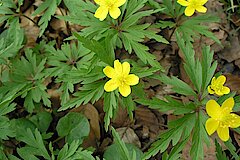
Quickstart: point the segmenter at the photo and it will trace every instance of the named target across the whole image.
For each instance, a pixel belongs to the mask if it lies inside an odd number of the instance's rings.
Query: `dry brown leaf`
[[[141,144],[138,137],[134,131],[134,130],[128,127],[124,127],[120,128],[116,129],[116,130],[121,138],[125,143],[128,143],[133,144],[140,148],[141,148]]]
[[[240,47],[239,43],[240,45],[239,39],[236,35],[234,38],[233,36],[230,40],[230,43],[231,45],[225,48],[221,54],[219,54],[219,57],[230,62],[240,59]]]
[[[99,114],[95,107],[91,104],[86,104],[88,105],[83,105],[79,107],[72,109],[71,112],[80,112],[84,114],[89,120],[90,124],[90,132],[88,138],[85,139],[83,143],[84,148],[85,147],[94,146],[92,147],[97,147],[97,142],[100,138],[100,129],[99,118]]]
[[[227,79],[226,82],[226,86],[228,86],[229,87],[231,91],[237,91],[235,92],[240,93],[240,77],[236,75],[228,74],[225,75]]]
[[[128,126],[132,123],[130,119],[126,109],[122,107],[119,107],[119,108],[116,116],[117,117],[112,120],[113,124],[114,127],[117,128],[125,126]]]
[[[35,46],[36,42],[37,39],[40,31],[39,27],[37,26],[31,21],[25,17],[22,16],[20,17],[21,21],[20,25],[23,29],[24,27],[26,38],[27,36],[27,42],[25,46],[31,48]],[[27,9],[25,13],[23,14],[31,18],[32,19],[33,19],[35,18],[31,16],[34,11],[34,6],[32,6],[28,9]]]
[[[160,121],[152,111],[148,108],[143,107],[139,107],[135,110],[136,124],[139,124],[143,126],[148,127],[146,128],[143,129],[146,130],[148,128],[151,136],[153,136],[150,138],[155,138],[159,133],[161,128],[161,124],[163,124],[163,121]],[[160,116],[159,118],[161,118]],[[143,136],[143,133],[142,134]]]
[[[210,145],[208,148],[206,144],[205,143],[203,147],[204,153],[204,160],[216,160],[216,157],[215,146],[214,142],[211,138],[210,141]],[[190,153],[189,155],[191,148],[191,141],[192,140],[188,141],[183,150],[182,154],[182,158],[185,160],[191,160]]]

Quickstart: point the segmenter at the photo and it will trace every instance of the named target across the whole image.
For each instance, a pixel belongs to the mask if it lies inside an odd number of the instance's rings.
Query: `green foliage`
[[[222,150],[221,146],[220,145],[215,138],[215,143],[216,149],[217,155],[216,153],[217,160],[228,160],[227,156],[226,155]]]
[[[65,141],[69,143],[69,144],[73,142],[74,140],[78,140],[81,144],[85,137],[87,137],[90,131],[90,127],[88,121],[82,114],[72,112],[68,114],[60,119],[58,123],[56,128],[59,136],[61,137],[65,137]]]
[[[189,113],[191,114],[186,114],[185,116],[174,121],[172,121],[168,124],[169,128],[165,133],[161,134],[159,140],[158,140],[152,144],[151,148],[145,153],[144,154],[144,159],[148,159],[152,156],[156,155],[159,152],[164,152],[168,147],[171,142],[172,142],[172,146],[174,146],[177,148],[173,151],[172,149],[173,158],[175,156],[174,153],[178,150],[179,146],[180,145],[175,146],[177,144],[182,142],[184,144],[186,139],[188,139],[194,126],[194,122],[196,122],[196,118],[195,114]]]
[[[104,158],[107,160],[137,160],[141,159],[142,155],[143,155],[141,151],[138,148],[131,144],[126,144],[122,141],[121,140],[118,134],[114,128],[112,128],[112,132],[114,139],[114,144],[113,144],[107,148],[106,152],[104,154]]]
[[[83,160],[95,160],[95,159],[92,155],[91,156],[92,152],[87,150],[83,150],[80,146],[81,143],[77,140],[74,140],[69,146],[67,142],[64,146],[59,152],[57,159],[60,160],[80,160],[78,159]]]
[[[0,0],[0,136],[0,159],[7,160],[36,160],[40,159],[53,160],[99,160],[98,155],[105,143],[98,143],[110,136],[108,130],[112,120],[117,115],[121,106],[126,110],[131,120],[135,118],[134,110],[140,105],[146,106],[153,110],[157,110],[162,114],[174,114],[177,119],[168,121],[164,130],[145,153],[132,144],[125,144],[118,135],[114,128],[111,129],[114,141],[103,153],[104,160],[133,160],[148,159],[160,153],[162,160],[173,160],[180,159],[182,151],[189,140],[192,146],[190,151],[191,159],[200,160],[204,158],[203,145],[210,146],[210,140],[205,128],[207,118],[205,106],[208,99],[214,99],[220,104],[228,98],[233,96],[235,101],[234,112],[240,111],[240,97],[233,92],[221,97],[208,96],[207,88],[217,68],[217,62],[213,60],[213,53],[209,46],[203,46],[199,53],[194,52],[193,42],[203,36],[211,39],[220,44],[220,42],[210,30],[206,24],[219,22],[219,18],[213,15],[197,14],[192,17],[186,17],[184,13],[185,7],[178,4],[176,0],[164,0],[160,2],[153,0],[127,0],[125,4],[119,7],[121,14],[116,20],[109,15],[103,22],[93,16],[99,6],[95,1],[75,0],[45,0],[39,3],[21,0]],[[111,92],[106,92],[103,87],[109,79],[102,71],[107,66],[113,67],[116,58],[123,62],[129,62],[131,66],[131,74],[137,75],[140,79],[139,85],[131,86],[131,94],[127,97],[120,96],[118,88]],[[175,39],[182,55],[183,63],[183,68],[191,82],[188,83],[176,76],[169,76],[156,58],[156,53],[152,54],[152,44],[164,46],[174,43]],[[145,91],[145,83],[150,80],[172,86],[173,94],[162,97],[154,96]],[[239,159],[237,148],[231,140],[224,143],[230,153],[226,155],[217,141],[215,141],[217,159]],[[80,107],[89,103],[94,105],[101,114],[96,118],[96,124],[86,118],[83,114],[69,110],[75,107]],[[85,148],[84,140],[95,131],[99,124],[101,137],[96,139],[97,148]],[[22,17],[40,29],[39,35],[29,35],[29,31],[24,27]],[[38,37],[33,47],[28,45],[30,36]],[[162,36],[168,28],[171,32],[167,40]],[[55,20],[59,22],[60,30],[55,29]],[[148,18],[152,15],[156,17],[150,24]],[[29,5],[33,9],[32,14],[28,16]],[[239,128],[235,128],[230,131],[240,133]],[[67,34],[62,29],[62,24],[67,28]],[[154,90],[160,88],[153,86],[149,87]],[[56,12],[56,19],[52,21]],[[57,13],[61,12],[62,17]]]
[[[48,26],[48,22],[49,22],[52,16],[56,11],[57,7],[61,2],[61,0],[47,0],[45,1],[37,8],[33,14],[33,16],[35,16],[43,12],[44,11],[45,11],[38,23],[39,27],[40,25],[40,31],[41,29],[39,36],[39,37],[42,36],[45,30]]]
[[[152,66],[160,68],[161,66],[157,62],[154,55],[153,55],[148,52],[149,48],[140,43],[144,41],[145,36],[150,39],[154,39],[159,42],[164,43],[169,43],[161,36],[156,34],[151,24],[138,24],[140,19],[147,16],[159,11],[159,10],[153,11],[155,10],[139,11],[145,5],[146,1],[134,0],[127,2],[129,4],[122,8],[122,12],[125,12],[124,16],[121,17],[119,22],[109,20],[101,22],[93,16],[92,12],[96,9],[96,6],[89,2],[80,1],[72,0],[66,0],[64,1],[71,13],[67,16],[61,17],[57,17],[82,26],[86,26],[80,33],[81,36],[77,36],[78,40],[84,43],[93,46],[91,47],[98,45],[93,51],[99,48],[98,52],[105,58],[104,62],[107,61],[106,57],[112,57],[112,55],[104,56],[104,52],[101,52],[100,46],[93,40],[100,40],[100,42],[105,43],[107,42],[107,47],[114,49],[117,47],[124,48],[131,54],[133,50],[139,58],[146,64],[150,64]],[[87,40],[82,37],[88,38]],[[69,5],[73,3],[75,5]],[[88,39],[94,39],[90,41]]]
[[[194,111],[195,110],[195,106],[192,102],[185,104],[179,101],[175,100],[172,98],[168,96],[165,97],[166,101],[158,99],[159,98],[153,98],[152,100],[144,99],[139,99],[135,101],[143,105],[149,106],[149,108],[154,109],[156,109],[162,112],[173,111],[173,114],[176,115],[180,115],[190,113]]]
[[[39,131],[36,128],[35,132],[32,132],[28,127],[28,129],[22,132],[20,138],[19,136],[19,140],[27,144],[25,145],[27,146],[20,148],[18,148],[17,151],[21,158],[28,160],[33,159],[31,160],[39,159],[35,156],[40,156],[46,159],[46,160],[50,160],[51,158],[48,153],[47,149],[46,149],[41,135]]]

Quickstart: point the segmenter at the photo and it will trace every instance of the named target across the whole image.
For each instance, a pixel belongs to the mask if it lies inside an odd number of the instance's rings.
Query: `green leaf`
[[[76,38],[82,43],[84,47],[96,53],[100,60],[101,60],[107,64],[111,66],[112,66],[113,62],[115,59],[115,55],[111,54],[113,53],[106,52],[105,46],[103,45],[99,42],[92,39],[92,40],[85,38],[84,37],[79,35],[79,34],[75,32],[76,33],[73,33]]]
[[[112,126],[112,132],[114,139],[114,144],[115,142],[118,146],[119,151],[120,155],[122,158],[123,159],[127,160],[131,160],[130,154],[125,144],[120,138],[118,134],[114,128]]]
[[[115,143],[111,145],[112,146],[107,147],[106,151],[104,153],[103,157],[107,160],[123,160],[124,158],[120,152],[120,148],[118,144]],[[143,155],[142,151],[138,148],[132,144],[125,144],[126,147],[129,152],[129,156],[130,155],[133,155],[135,152],[136,156],[135,160],[140,160]],[[135,157],[131,156],[133,158],[130,160],[134,160],[134,158]]]
[[[117,104],[118,104],[116,99],[115,94],[114,92],[106,92],[104,95],[104,108],[103,108],[105,113],[104,120],[104,124],[105,122],[104,126],[106,131],[108,130],[108,127],[110,123],[110,121],[113,116],[114,112],[117,108]]]
[[[191,114],[183,115],[185,116],[174,121],[171,121],[168,126],[169,126],[169,130],[160,135],[160,139],[153,143],[151,147],[144,155],[143,159],[148,159],[152,156],[154,156],[159,152],[163,153],[168,147],[171,141],[172,141],[172,146],[174,146],[179,142],[181,138],[184,140],[189,137],[191,133],[194,126],[195,120],[196,122],[196,117],[194,113],[189,113]]]
[[[77,92],[73,95],[77,98],[74,98],[68,102],[58,109],[58,111],[62,111],[67,109],[72,108],[76,106],[80,106],[82,104],[86,104],[91,101],[93,103],[94,103],[101,98],[104,92],[104,88],[105,81],[98,81],[100,82],[96,82],[88,84],[83,85],[80,89],[81,90]]]
[[[221,43],[217,37],[212,33],[214,32],[209,31],[209,27],[205,25],[202,25],[202,23],[210,23],[219,22],[220,19],[217,16],[205,14],[203,15],[201,15],[186,19],[184,22],[179,25],[176,29],[177,32],[181,33],[182,36],[181,37],[188,43],[186,44],[190,44],[195,41],[194,40],[195,37],[199,38],[199,35],[203,35],[209,38],[210,38],[219,44],[221,44]]]
[[[236,160],[240,159],[239,158],[239,154],[238,156],[237,150],[233,144],[231,140],[232,139],[228,140],[227,142],[224,142],[225,145],[233,156]]]
[[[93,153],[90,151],[84,150],[80,147],[81,143],[77,140],[75,140],[69,145],[67,142],[64,146],[59,152],[57,159],[60,160],[80,160],[78,159],[85,160],[95,160],[93,156],[91,154]]]
[[[176,115],[180,115],[193,112],[195,109],[196,108],[194,104],[193,103],[189,103],[185,104],[179,101],[175,100],[169,96],[167,96],[165,97],[166,101],[158,99],[159,98],[153,98],[152,100],[144,99],[140,99],[134,100],[138,103],[149,106],[149,108],[154,109],[160,110],[162,112],[173,111],[173,114]]]
[[[89,135],[90,129],[89,123],[86,117],[79,113],[72,112],[70,113],[60,119],[57,125],[56,129],[60,137],[66,137],[66,142],[71,143],[75,140],[81,141],[79,142],[82,143],[83,139]]]
[[[30,119],[37,127],[40,131],[40,132],[45,133],[48,129],[50,125],[51,121],[52,123],[52,118],[51,113],[45,111],[43,112],[38,112],[35,116],[34,114],[31,118],[30,116]]]
[[[175,91],[177,93],[182,94],[188,96],[193,96],[191,95],[196,96],[196,94],[192,88],[186,83],[179,79],[173,76],[170,78],[167,76],[163,74],[159,75],[155,75],[151,77],[158,80],[159,80],[164,83],[169,85],[173,86],[173,91]]]
[[[193,159],[194,160],[200,160],[204,158],[203,145],[203,140],[208,144],[210,144],[209,137],[206,131],[204,126],[205,126],[206,119],[205,119],[204,115],[201,110],[198,115],[197,120],[195,124],[194,131],[193,129],[192,146],[190,152],[190,154]]]
[[[222,149],[220,145],[215,138],[216,153],[217,151],[216,156],[217,160],[228,160],[228,159],[225,153],[224,154],[224,150],[223,152]]]
[[[42,36],[45,30],[48,26],[48,22],[50,21],[52,16],[53,16],[56,11],[57,7],[60,3],[62,1],[52,0],[47,0],[45,1],[37,8],[33,14],[33,16],[34,16],[38,15],[44,11],[46,12],[42,15],[42,16],[38,23],[40,27],[41,32],[40,30],[39,37],[41,37]]]
[[[23,132],[22,133],[20,138],[19,136],[19,140],[27,144],[25,147],[19,148],[18,147],[17,151],[21,158],[28,160],[33,159],[37,159],[36,156],[41,156],[46,159],[49,160],[51,160],[51,158],[48,153],[48,152],[45,147],[42,137],[39,131],[36,128],[34,134],[29,128]]]
[[[12,127],[11,126],[10,122],[8,118],[4,116],[0,116],[0,140],[8,140],[10,136],[11,137],[14,137],[15,135],[15,133]]]

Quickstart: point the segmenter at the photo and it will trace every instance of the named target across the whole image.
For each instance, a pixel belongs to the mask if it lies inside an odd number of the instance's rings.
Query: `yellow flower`
[[[226,100],[225,100],[220,108],[219,104],[214,100],[209,100],[206,105],[206,110],[208,114],[211,118],[209,118],[206,122],[205,126],[206,126],[207,133],[210,135],[217,131],[218,135],[222,141],[227,141],[229,138],[229,127],[232,128],[236,128],[240,126],[240,116],[236,115],[238,114],[231,113],[234,106],[234,99],[231,97]]]
[[[184,6],[187,6],[185,10],[185,15],[188,16],[192,16],[194,13],[196,9],[197,11],[202,13],[206,13],[207,9],[207,8],[203,6],[206,2],[207,3],[208,0],[179,0],[177,1],[180,5]]]
[[[119,8],[121,6],[127,1],[125,0],[94,0],[96,3],[97,4],[100,6],[96,11],[94,15],[97,19],[98,17],[100,21],[102,21],[107,17],[108,11],[110,15],[113,19],[116,19],[120,16],[121,12]]]
[[[107,77],[111,78],[104,86],[105,91],[110,92],[115,90],[119,87],[119,91],[122,96],[126,97],[131,93],[131,89],[130,86],[135,85],[139,83],[139,77],[133,74],[129,74],[130,72],[130,65],[128,62],[120,63],[119,60],[115,60],[114,63],[114,68],[113,68],[110,66],[106,66],[103,70],[104,73]]]
[[[214,94],[215,93],[219,96],[221,96],[225,94],[228,94],[230,91],[231,90],[227,87],[223,86],[226,81],[226,77],[222,75],[220,76],[216,79],[215,77],[212,78],[211,85],[208,86],[208,91],[210,94]]]

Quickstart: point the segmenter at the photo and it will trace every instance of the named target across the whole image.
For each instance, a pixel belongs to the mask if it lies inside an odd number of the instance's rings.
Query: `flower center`
[[[106,4],[108,8],[112,8],[112,7],[114,4],[115,3],[111,0],[106,0]]]
[[[214,84],[210,87],[214,90],[217,91],[221,91],[223,89],[223,85],[219,84]]]
[[[122,86],[126,84],[126,80],[125,76],[119,76],[118,80],[119,80],[120,85]]]
[[[190,2],[190,6],[194,8],[195,8],[200,5],[199,4],[198,0],[193,0],[191,1]]]

